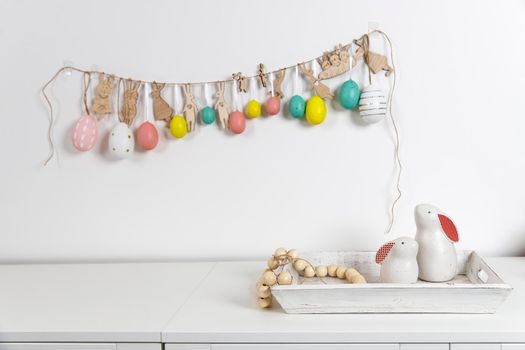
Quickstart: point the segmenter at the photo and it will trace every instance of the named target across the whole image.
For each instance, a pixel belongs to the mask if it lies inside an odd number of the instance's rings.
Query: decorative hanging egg
[[[76,149],[82,152],[89,151],[95,144],[96,140],[98,136],[98,129],[97,120],[94,116],[88,115],[83,115],[77,122],[74,129],[73,136],[73,144]]]
[[[344,82],[339,91],[338,96],[340,104],[346,109],[354,109],[359,105],[359,101],[361,93],[358,84],[354,81],[350,79]]]
[[[109,141],[108,144],[110,153],[117,159],[123,159],[128,157],[133,152],[135,144],[133,134],[127,124],[120,122],[110,131]]]
[[[311,97],[308,101],[306,105],[306,119],[308,123],[314,125],[321,124],[325,119],[327,112],[325,103],[323,99],[316,95]]]
[[[230,113],[228,121],[228,126],[231,132],[238,134],[242,133],[245,129],[246,125],[246,122],[245,117],[243,113],[239,111],[235,111],[231,113]]]
[[[187,125],[185,118],[180,115],[174,115],[169,124],[170,132],[174,138],[183,138],[186,134],[188,130]]]
[[[215,109],[209,106],[206,106],[200,111],[201,117],[202,122],[207,125],[211,124],[215,121],[216,117],[216,114]]]
[[[142,149],[147,150],[152,150],[157,146],[158,142],[158,132],[156,127],[152,122],[146,121],[141,124],[137,131],[137,142]]]
[[[298,95],[294,95],[290,100],[288,104],[288,108],[291,116],[294,118],[303,118],[305,113],[306,105],[306,103],[302,96]]]
[[[265,105],[266,113],[271,116],[276,115],[279,113],[280,109],[280,98],[276,97],[277,96],[273,96],[269,98],[268,98]]]
[[[387,101],[384,93],[381,88],[375,85],[369,85],[362,90],[359,103],[359,107],[360,115],[362,119],[365,123],[370,124],[376,123],[380,121],[386,117],[387,109]]]
[[[251,119],[256,118],[258,118],[261,114],[261,107],[260,103],[257,100],[253,99],[248,102],[248,103],[246,107],[246,116]]]

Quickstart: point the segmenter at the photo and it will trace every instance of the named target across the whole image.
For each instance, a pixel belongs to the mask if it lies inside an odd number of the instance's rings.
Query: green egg
[[[288,108],[291,116],[298,119],[303,118],[305,114],[306,104],[305,100],[300,96],[298,95],[294,95],[290,100],[288,104]]]
[[[215,121],[216,117],[216,113],[214,109],[212,107],[208,106],[206,106],[200,111],[201,117],[202,122],[205,124],[211,124]]]
[[[338,96],[340,104],[346,109],[353,109],[357,107],[359,103],[360,95],[360,90],[358,85],[355,81],[351,80],[346,80],[348,81],[344,82],[339,91],[339,95]]]

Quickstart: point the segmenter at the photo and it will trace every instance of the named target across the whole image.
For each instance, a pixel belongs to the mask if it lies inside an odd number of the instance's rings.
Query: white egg
[[[387,100],[384,93],[380,87],[375,85],[369,85],[362,90],[359,102],[359,107],[360,115],[364,123],[369,124],[373,124],[385,119],[387,112]]]
[[[129,127],[124,123],[120,122],[110,131],[108,146],[109,144],[109,151],[112,156],[118,159],[124,159],[130,156],[134,149],[135,144],[134,139],[133,133]]]

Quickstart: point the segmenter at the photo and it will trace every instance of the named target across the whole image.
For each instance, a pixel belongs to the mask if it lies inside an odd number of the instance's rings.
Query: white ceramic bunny
[[[418,276],[418,264],[416,259],[418,251],[418,244],[412,237],[400,237],[383,245],[376,254],[376,263],[381,264],[380,275],[380,281],[383,283],[413,283],[417,282]]]
[[[415,207],[415,218],[417,229],[415,238],[419,245],[419,251],[417,257],[419,268],[419,278],[426,281],[435,282],[443,282],[453,279],[457,273],[457,256],[454,244],[459,240],[457,229],[452,221],[435,207],[428,204],[421,204]]]

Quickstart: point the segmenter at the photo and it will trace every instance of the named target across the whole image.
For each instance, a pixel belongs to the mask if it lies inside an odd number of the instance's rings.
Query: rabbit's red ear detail
[[[442,228],[444,232],[450,241],[454,242],[458,242],[459,241],[459,237],[455,224],[446,216],[438,213],[438,217]]]
[[[377,251],[375,260],[377,264],[381,264],[387,256],[389,252],[394,245],[396,243],[392,242],[389,242],[385,244]]]

